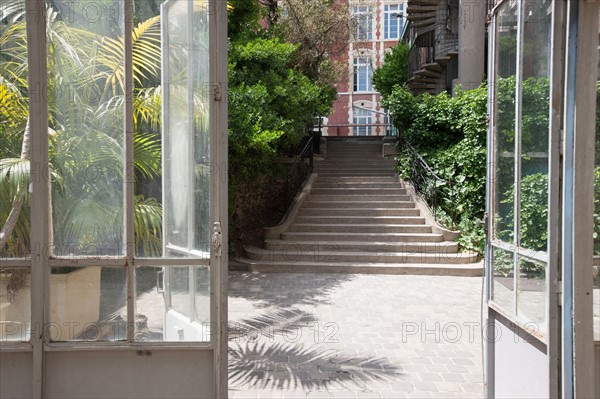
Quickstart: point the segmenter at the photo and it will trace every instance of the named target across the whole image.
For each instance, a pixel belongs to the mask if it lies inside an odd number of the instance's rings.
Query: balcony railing
[[[416,40],[409,52],[409,77],[414,75],[418,71],[422,69],[424,65],[434,63],[441,57],[445,56],[454,51],[458,51],[458,35],[448,30],[444,25],[441,30],[434,39],[433,32],[430,34],[423,35]]]

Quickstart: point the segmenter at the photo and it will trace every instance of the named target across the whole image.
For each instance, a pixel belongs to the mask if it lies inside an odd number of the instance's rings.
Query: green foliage
[[[540,78],[531,77],[525,80],[522,85],[522,89],[521,142],[523,152],[546,150],[547,145],[549,118],[548,106],[549,102],[549,79],[544,77]],[[516,77],[513,75],[505,78],[498,79],[496,96],[498,116],[497,124],[498,128],[498,148],[502,151],[506,150],[511,151],[514,147]]]
[[[520,191],[520,219],[519,224],[520,246],[537,251],[545,251],[547,247],[548,207],[548,178],[547,174],[535,173],[522,177]],[[506,225],[509,230],[508,236],[513,237],[512,233],[514,216],[514,208],[513,207],[506,218],[509,222]],[[514,190],[510,189],[505,193],[503,203],[514,204]]]
[[[235,41],[247,39],[254,37],[259,33],[259,26],[258,21],[260,14],[259,1],[237,0],[229,0],[230,9],[228,13],[228,35],[231,41]]]
[[[315,116],[324,116],[328,114],[336,93],[332,86],[307,75],[296,65],[298,45],[286,42],[265,32],[261,35],[243,34],[232,37],[229,46],[229,90],[228,95],[229,117],[229,193],[230,249],[237,253],[242,245],[262,236],[261,227],[268,222],[271,205],[278,200],[280,179],[285,169],[276,162],[294,152],[306,135],[307,128],[313,121]]]
[[[438,194],[441,198],[438,205],[440,213],[450,227],[457,227],[463,232],[459,241],[463,248],[483,252],[484,236],[482,221],[485,205],[487,89],[483,84],[481,87],[470,91],[457,90],[454,98],[445,93],[435,96],[427,94],[413,96],[405,86],[397,86],[385,101],[385,105],[391,112],[395,123],[401,132],[401,138],[412,145],[417,150],[438,176],[450,183],[439,188]],[[398,172],[402,178],[409,178],[410,152],[401,147],[398,159]]]
[[[258,169],[268,170],[273,156],[295,147],[306,134],[306,128],[312,121],[314,116],[327,114],[334,98],[329,86],[319,85],[300,72],[288,66],[293,59],[297,46],[289,43],[283,43],[274,38],[268,39],[260,38],[232,44],[230,50],[229,65],[229,114],[230,160],[232,167],[241,178],[251,177]]]
[[[436,96],[425,93],[415,98],[406,86],[397,86],[389,97],[384,100],[383,106],[390,110],[395,124],[402,132],[402,138],[412,144],[419,150],[429,151],[444,148],[459,141],[462,135],[460,128],[460,109],[454,104],[455,100],[446,93],[442,93]]]
[[[89,244],[101,245],[122,240],[119,224],[122,219],[122,201],[119,197],[123,179],[123,143],[121,138],[124,97],[123,38],[115,34],[106,35],[69,25],[57,10],[50,5],[47,9],[48,67],[48,129],[50,170],[52,185],[54,238],[56,243],[77,242],[82,250]],[[0,226],[8,229],[6,243],[0,247],[0,254],[10,256],[26,256],[30,248],[29,156],[28,104],[26,31],[24,22],[20,17],[0,22],[0,140]],[[151,85],[160,79],[160,24],[157,16],[136,24],[133,31],[134,77],[137,86],[134,100],[134,156],[135,178],[155,178],[161,175],[161,149],[158,128],[160,121],[160,88]],[[162,208],[156,199],[137,196],[135,204],[136,249],[147,255],[160,254]],[[89,98],[89,87],[99,88],[97,103]],[[17,214],[18,218],[13,228],[8,221],[8,214]],[[67,93],[56,94],[66,82],[72,83]]]
[[[408,55],[410,47],[406,44],[402,43],[398,43],[389,53],[385,54],[384,61],[381,67],[374,71],[372,79],[373,85],[384,97],[388,97],[392,92],[395,87],[406,84],[408,77]]]

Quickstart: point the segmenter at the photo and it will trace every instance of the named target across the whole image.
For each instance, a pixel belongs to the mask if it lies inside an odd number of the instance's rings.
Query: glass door
[[[23,398],[95,398],[227,397],[227,243],[227,103],[221,93],[227,92],[227,66],[226,3],[203,0],[87,0],[63,1],[17,0],[0,4],[0,95],[11,100],[11,124],[0,123],[0,141],[11,144],[0,149],[0,228],[0,397]],[[13,212],[15,224],[4,227],[4,221]]]
[[[556,104],[561,104],[560,89],[552,85],[554,74],[562,63],[553,63],[557,32],[553,28],[555,2],[542,0],[506,0],[495,7],[490,32],[490,47],[491,51],[489,103],[490,123],[488,142],[488,234],[486,254],[487,286],[487,320],[486,339],[488,397],[549,397],[556,393],[556,345],[557,331],[556,318],[548,317],[556,307],[557,256],[549,256],[556,248],[556,208],[558,196],[558,121],[551,116],[561,114]]]
[[[162,86],[163,90],[162,106],[163,174],[163,255],[167,258],[187,258],[196,265],[171,267],[163,270],[165,303],[164,339],[170,341],[206,341],[210,337],[209,330],[210,317],[209,308],[211,232],[210,160],[210,113],[209,40],[209,28],[208,9],[190,1],[170,0],[161,5]]]

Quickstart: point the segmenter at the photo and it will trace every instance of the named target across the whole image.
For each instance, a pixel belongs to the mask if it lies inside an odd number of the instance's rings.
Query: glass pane
[[[494,270],[493,293],[492,300],[508,311],[512,312],[514,309],[514,281],[515,277],[514,272],[514,260],[513,253],[492,246],[493,250],[492,258]]]
[[[536,325],[534,326],[528,326],[536,331],[546,331],[546,265],[545,263],[523,257],[519,257],[519,272],[517,302],[517,315],[522,316]]]
[[[14,269],[4,268],[0,270],[0,343],[9,341],[28,341],[30,337],[30,333],[29,329],[31,322],[31,287],[30,270],[27,268]]]
[[[164,295],[164,272],[163,268],[151,267],[139,267],[136,272],[136,288],[137,292],[136,307],[136,339],[142,341],[162,341],[164,326],[166,305]]]
[[[30,207],[29,184],[30,159],[29,141],[23,138],[29,137],[28,120],[28,90],[27,45],[24,13],[17,6],[14,11],[0,18],[0,230],[5,233],[4,238],[0,238],[0,258],[29,256],[30,240]]]
[[[209,341],[210,303],[210,296],[209,267],[189,267],[142,267],[137,269],[137,308],[136,323],[137,327],[136,338],[142,341]]]
[[[53,341],[113,341],[126,339],[127,333],[126,300],[127,294],[127,275],[125,269],[117,268],[85,267],[84,268],[61,267],[52,269],[50,280],[50,336]]]
[[[549,95],[551,28],[551,3],[534,2],[528,1],[526,7],[523,30],[522,99],[521,132],[521,167],[519,244],[522,247],[538,251],[547,251],[548,207],[548,171],[549,123],[550,106]]]
[[[119,255],[123,253],[123,228],[124,102],[124,54],[122,10],[122,0],[95,1],[91,0],[82,0],[74,2],[47,2],[49,9],[54,12],[49,20],[48,93],[50,125],[51,131],[49,152],[52,176],[52,200],[53,250],[55,255]]]
[[[496,84],[495,91],[496,105],[494,146],[496,162],[494,166],[494,238],[509,242],[514,242],[514,191],[515,111],[516,57],[518,7],[514,7],[513,2],[506,2],[498,12],[496,39]]]
[[[189,267],[173,267],[168,269],[168,280],[167,284],[170,303],[169,308],[191,319],[190,288],[190,272]]]
[[[163,103],[163,125],[164,173],[163,186],[165,235],[164,240],[165,248],[182,256],[209,257],[211,229],[210,220],[210,176],[215,172],[210,162],[209,129],[209,100],[212,87],[209,83],[208,24],[208,11],[205,3],[184,1],[171,1],[162,8],[163,16],[164,34],[162,45],[165,70],[162,71],[164,92]]]
[[[135,18],[135,28],[140,34],[133,46],[134,52],[139,53],[140,58],[134,59],[134,100],[133,104],[134,118],[134,146],[135,216],[135,230],[136,252],[138,257],[161,257],[163,248],[162,235],[162,153],[161,64],[161,29],[160,8],[162,0],[136,1]]]
[[[210,269],[206,266],[200,266],[195,268],[195,305],[196,321],[200,323],[208,323],[210,320]]]

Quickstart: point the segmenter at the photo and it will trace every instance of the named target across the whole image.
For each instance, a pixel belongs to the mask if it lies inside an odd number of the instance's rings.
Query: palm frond
[[[134,210],[135,218],[135,236],[137,252],[141,256],[160,256],[162,249],[162,206],[153,198],[149,198],[145,199],[142,195],[137,195],[135,198]]]
[[[26,12],[25,0],[14,0],[10,2],[3,2],[0,8],[0,22],[14,23],[19,20],[23,18]]]
[[[133,148],[134,154],[135,171],[145,178],[151,178],[161,176],[161,143],[159,138],[157,135],[150,133],[136,133],[134,136],[134,144]]]
[[[0,159],[0,187],[4,197],[4,193],[9,193],[13,195],[28,191],[30,176],[30,163],[28,159],[14,158],[9,158],[5,159]]]
[[[143,79],[147,79],[151,77],[158,77],[160,69],[161,56],[160,41],[160,16],[156,16],[138,24],[134,29],[133,36],[132,50],[134,79],[137,84],[141,85]],[[106,68],[105,77],[104,94],[112,93],[112,95],[124,92],[124,54],[125,54],[123,37],[112,38],[108,37],[104,37],[99,41],[97,61]]]

